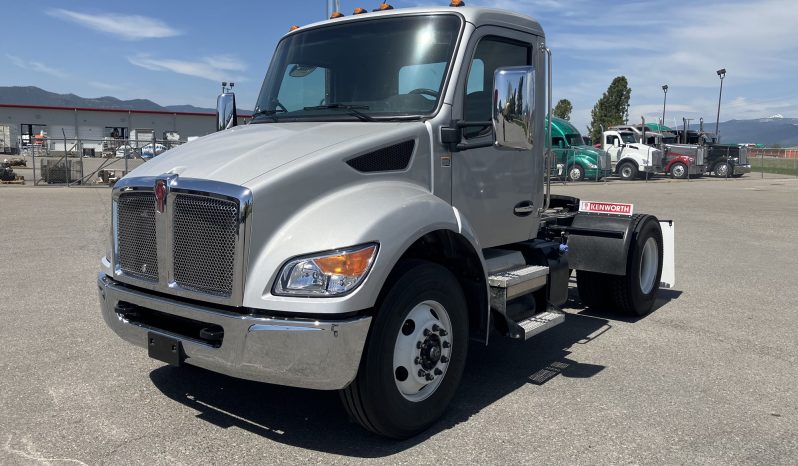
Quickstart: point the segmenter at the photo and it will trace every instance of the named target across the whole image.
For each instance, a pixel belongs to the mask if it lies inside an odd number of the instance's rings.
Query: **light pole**
[[[662,89],[664,93],[663,108],[662,115],[661,126],[664,126],[666,102],[667,98],[668,85],[664,85],[663,84]],[[660,132],[662,132],[662,128],[660,128]]]
[[[718,104],[716,120],[716,125],[715,138],[716,142],[720,143],[719,132],[719,119],[722,91],[723,80],[726,74],[726,68],[715,71],[720,79],[720,87]]]

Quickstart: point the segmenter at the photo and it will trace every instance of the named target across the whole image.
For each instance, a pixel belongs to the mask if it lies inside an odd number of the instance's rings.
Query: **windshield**
[[[565,137],[568,142],[569,146],[578,146],[583,145],[583,140],[580,134],[566,134]]]
[[[447,14],[388,18],[349,22],[296,33],[282,40],[278,46],[258,98],[253,122],[288,121],[350,120],[354,118],[368,121],[387,118],[418,117],[431,114],[436,109],[457,41],[461,24],[459,17]]]
[[[637,142],[635,137],[633,133],[629,132],[621,132],[620,135],[623,142],[624,143],[635,143]]]

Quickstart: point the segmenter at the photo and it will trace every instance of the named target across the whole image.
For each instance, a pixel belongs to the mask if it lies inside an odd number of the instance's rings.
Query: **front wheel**
[[[717,164],[716,164],[712,171],[714,172],[716,177],[727,177],[729,174],[729,164],[725,162],[721,162]]]
[[[674,163],[669,170],[671,178],[676,179],[683,179],[687,178],[687,166],[682,163]]]
[[[633,180],[637,178],[638,172],[638,168],[634,163],[630,162],[625,162],[619,167],[618,172],[622,180]]]
[[[569,168],[568,173],[568,177],[569,181],[584,181],[584,171],[580,165],[574,164]]]
[[[441,416],[454,395],[464,368],[468,343],[468,316],[465,298],[457,279],[445,268],[436,264],[420,261],[402,262],[392,277],[390,287],[379,305],[356,379],[339,393],[344,405],[351,417],[367,429],[384,436],[400,439],[410,437],[426,429]]]

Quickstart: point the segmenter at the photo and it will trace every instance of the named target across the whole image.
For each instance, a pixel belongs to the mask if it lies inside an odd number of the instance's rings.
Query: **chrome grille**
[[[159,276],[158,267],[158,258],[156,242],[156,224],[155,197],[152,192],[129,192],[121,195],[117,201],[116,221],[117,263],[122,272],[134,278],[150,281],[158,281]]]
[[[172,245],[174,282],[180,287],[188,290],[220,296],[228,296],[232,295],[236,260],[236,248],[239,230],[239,201],[192,194],[179,193],[175,197],[173,212],[173,238]]]
[[[749,164],[748,155],[748,151],[747,147],[740,147],[739,150],[739,157],[738,161],[740,165],[745,165]]]

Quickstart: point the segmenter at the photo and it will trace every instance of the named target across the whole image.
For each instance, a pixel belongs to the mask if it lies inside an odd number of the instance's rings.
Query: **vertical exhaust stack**
[[[326,15],[324,19],[329,19],[334,12],[339,12],[340,10],[340,1],[338,0],[327,0],[327,10]]]

